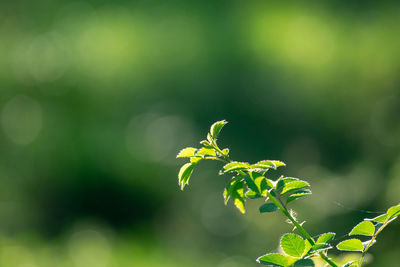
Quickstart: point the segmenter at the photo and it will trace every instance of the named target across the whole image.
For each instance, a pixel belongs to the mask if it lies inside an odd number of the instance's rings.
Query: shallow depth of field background
[[[223,206],[222,192],[228,177],[216,174],[221,165],[214,162],[201,163],[193,174],[189,185],[182,193],[177,186],[177,172],[185,160],[174,158],[181,147],[199,145],[212,122],[222,119],[230,121],[221,134],[221,147],[230,147],[232,159],[252,162],[263,159],[280,159],[289,165],[281,172],[271,173],[274,177],[281,174],[303,178],[311,183],[314,194],[306,199],[297,201],[293,206],[313,235],[329,231],[337,232],[339,242],[361,218],[377,216],[365,211],[381,211],[400,202],[400,15],[400,6],[393,1],[331,1],[290,4],[273,4],[262,1],[107,1],[1,1],[0,9],[0,267],[46,267],[195,266],[237,267],[258,266],[254,259],[267,252],[276,251],[280,234],[292,229],[280,214],[258,214],[259,201],[248,202],[246,216],[241,215],[232,205]],[[400,223],[396,222],[385,230],[373,248],[373,266],[395,267],[400,251]]]

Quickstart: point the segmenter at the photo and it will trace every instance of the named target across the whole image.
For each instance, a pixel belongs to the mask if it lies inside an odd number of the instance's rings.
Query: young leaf
[[[388,218],[391,219],[399,215],[400,215],[400,204],[396,206],[394,206],[388,209],[387,214]]]
[[[310,259],[301,259],[297,261],[296,261],[293,266],[296,267],[313,267],[315,266],[314,262]]]
[[[312,194],[311,190],[307,189],[303,189],[305,190],[300,190],[292,194],[287,198],[286,203],[287,204],[299,198],[307,195],[311,195]]]
[[[374,224],[369,221],[363,221],[355,226],[351,231],[349,234],[350,236],[353,235],[358,235],[371,236],[374,234],[375,230]]]
[[[341,242],[337,245],[337,249],[344,251],[358,251],[362,252],[364,248],[363,243],[358,239],[349,239]]]
[[[222,150],[223,155],[228,156],[229,152],[229,150],[230,149],[226,148]]]
[[[243,190],[244,182],[242,181],[237,181],[233,186],[231,196],[234,202],[234,205],[238,208],[240,212],[244,214],[245,213],[245,209],[244,205],[245,201],[244,196],[244,188]]]
[[[212,148],[212,146],[209,141],[205,140],[203,140],[199,143],[201,144],[205,147],[208,148]]]
[[[178,153],[177,158],[189,157],[193,157],[194,156],[197,149],[192,147],[188,147],[183,149]]]
[[[197,163],[204,159],[204,158],[199,156],[195,156],[190,158],[190,162],[195,164],[196,163]]]
[[[269,212],[273,212],[279,209],[278,208],[274,203],[266,203],[259,207],[260,214],[261,213]]]
[[[219,121],[218,121],[213,124],[212,125],[210,129],[211,136],[215,139],[217,139],[218,135],[220,132],[223,126],[228,123],[227,121],[223,120]]]
[[[183,190],[185,185],[189,183],[189,180],[195,166],[195,164],[193,163],[185,163],[181,168],[178,175],[178,182],[181,188],[181,190]]]
[[[252,165],[251,166],[252,169],[262,169],[267,170],[271,168],[275,168],[275,166],[271,161],[265,160],[264,161],[260,161]]]
[[[313,246],[311,244],[306,238],[305,240],[305,247],[302,257],[303,258],[306,256]]]
[[[277,169],[277,167],[284,166],[286,166],[286,164],[280,161],[274,160],[263,160],[256,163],[251,166],[252,169],[264,169],[268,170],[270,168]]]
[[[227,205],[228,201],[230,198],[233,192],[237,189],[243,188],[243,182],[241,182],[242,176],[237,176],[233,178],[226,186],[223,193],[224,201],[225,205]]]
[[[209,144],[213,144],[214,143],[214,139],[212,137],[210,133],[208,133],[207,136],[207,142],[208,140]]]
[[[234,202],[234,204],[241,213],[243,214],[245,213],[244,200],[243,193],[243,189],[241,189],[241,193],[237,194],[235,194],[237,193],[233,194]]]
[[[225,173],[228,172],[232,172],[238,170],[244,170],[250,168],[250,164],[243,162],[233,162],[226,164],[223,168]]]
[[[298,180],[299,181],[294,181],[286,183],[285,184],[283,188],[281,193],[282,195],[289,192],[305,188],[310,186],[309,183],[304,181]]]
[[[287,234],[286,234],[281,238],[280,245],[283,251],[288,255],[297,258],[301,257],[304,251],[305,247],[305,243],[303,238],[296,234],[291,233]]]
[[[284,162],[276,160],[272,160],[271,162],[275,165],[275,169],[282,166],[286,166],[286,164]]]
[[[204,147],[199,149],[195,152],[195,156],[200,156],[202,157],[207,156],[216,157],[216,153],[214,149],[212,148],[206,148]]]
[[[386,215],[388,214],[383,214],[381,215],[380,215],[374,218],[369,219],[369,218],[364,219],[364,220],[369,221],[373,221],[379,223],[384,223],[386,220],[388,216]]]
[[[316,243],[318,244],[323,243],[328,243],[333,240],[336,234],[332,232],[328,232],[330,233],[325,233],[320,235],[318,238]]]
[[[283,255],[275,253],[270,253],[272,254],[267,254],[257,258],[257,262],[258,262],[264,265],[269,265],[285,267],[289,266],[289,263],[287,258]]]

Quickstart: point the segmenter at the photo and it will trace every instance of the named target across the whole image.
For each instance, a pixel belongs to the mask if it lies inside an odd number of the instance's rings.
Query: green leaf
[[[313,267],[315,266],[314,262],[310,259],[301,259],[297,261],[296,261],[293,266],[296,267]]]
[[[212,148],[212,146],[209,141],[205,140],[203,140],[199,143],[201,144],[205,147],[208,148]]]
[[[204,158],[197,156],[193,156],[195,157],[191,157],[190,160],[191,163],[197,163],[204,159]]]
[[[348,262],[341,267],[357,267],[358,266],[357,261],[351,261],[349,262]]]
[[[210,133],[208,133],[207,136],[207,141],[211,144],[215,143],[214,142],[214,139],[212,137]]]
[[[195,166],[195,164],[193,163],[185,163],[181,168],[178,175],[178,184],[180,185],[181,189],[182,190],[183,190],[185,185],[189,183],[189,180]]]
[[[289,263],[287,258],[283,255],[275,253],[270,253],[272,254],[267,254],[257,258],[257,262],[258,262],[265,265],[269,265],[285,267],[289,266]]]
[[[305,188],[310,186],[309,183],[304,181],[299,180],[297,181],[293,181],[286,183],[285,184],[283,188],[281,193],[282,195],[286,193],[301,189]]]
[[[349,239],[341,242],[337,245],[337,249],[344,251],[358,251],[362,252],[364,248],[363,243],[358,239]]]
[[[281,166],[285,166],[285,163],[281,162],[282,161],[272,160],[263,160],[251,165],[252,170],[253,169],[263,169],[267,170],[271,168],[276,169]]]
[[[223,168],[225,173],[228,172],[232,172],[238,170],[244,170],[250,168],[250,164],[243,162],[233,162],[226,164]]]
[[[192,157],[194,156],[197,149],[192,147],[188,147],[183,149],[178,153],[177,158]]]
[[[318,238],[316,243],[318,244],[321,243],[328,243],[333,240],[336,234],[332,232],[328,232],[330,233],[325,233],[320,235]]]
[[[240,180],[239,181],[240,177],[231,185],[230,192],[231,192],[230,195],[233,200],[234,204],[239,210],[240,212],[244,214],[245,213],[245,209],[244,205],[245,201],[244,196],[244,182]]]
[[[222,154],[226,156],[230,155],[229,154],[229,150],[230,149],[226,148],[222,150]]]
[[[286,164],[284,162],[276,160],[272,160],[271,162],[275,165],[275,169],[282,166],[286,166]]]
[[[306,239],[305,240],[305,247],[302,257],[303,258],[306,256],[311,249],[312,247],[311,243]]]
[[[212,125],[210,129],[211,136],[215,139],[217,139],[218,136],[220,132],[224,125],[228,123],[227,121],[223,120],[219,121],[218,121],[213,124]]]
[[[288,255],[297,258],[301,257],[304,251],[305,247],[305,243],[303,238],[296,234],[290,233],[289,234],[285,234],[281,239],[280,244],[283,251]]]
[[[279,209],[278,208],[274,203],[265,203],[259,207],[260,214],[261,213],[269,212],[273,212]]]
[[[241,182],[242,177],[241,175],[233,178],[229,182],[226,186],[223,193],[224,201],[224,202],[226,206],[233,192],[237,189],[243,188],[243,182]]]
[[[375,231],[375,227],[374,224],[369,221],[363,221],[355,226],[351,231],[349,234],[350,236],[353,235],[358,235],[371,236],[373,235]]]
[[[312,194],[311,190],[307,189],[303,189],[305,190],[300,190],[292,194],[287,198],[286,203],[287,204],[299,198],[307,195],[311,195]]]
[[[216,157],[216,153],[214,149],[212,148],[206,148],[204,147],[199,149],[195,152],[195,156],[199,156],[203,157],[207,156]]]
[[[373,221],[379,223],[384,223],[387,219],[388,215],[387,217],[387,214],[383,214],[381,215],[380,215],[374,218],[369,219],[369,218],[364,219],[364,220],[369,221]]]
[[[388,209],[387,213],[388,219],[391,219],[399,215],[400,215],[400,204],[396,206],[394,206]]]
[[[245,209],[244,205],[245,201],[243,195],[243,188],[238,190],[233,194],[232,195],[234,199],[234,204],[239,211],[243,214],[245,213]]]

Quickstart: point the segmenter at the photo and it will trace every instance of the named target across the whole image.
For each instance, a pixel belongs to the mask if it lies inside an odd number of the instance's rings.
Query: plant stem
[[[276,197],[275,197],[268,191],[267,190],[267,194],[270,199],[281,211],[295,226],[303,236],[305,238],[309,241],[312,246],[316,244],[314,240],[308,232],[303,228],[283,205],[278,201]],[[330,266],[334,267],[338,267],[338,265],[337,265],[322,252],[318,253],[324,261],[325,260]]]
[[[368,250],[372,245],[377,236],[386,226],[389,222],[388,218],[383,224],[372,237],[370,241],[362,253],[361,259],[359,260],[358,267],[361,267],[363,263],[365,255]]]

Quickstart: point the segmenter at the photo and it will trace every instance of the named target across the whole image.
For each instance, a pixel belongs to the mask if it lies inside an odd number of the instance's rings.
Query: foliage
[[[187,147],[181,150],[177,158],[189,158],[189,162],[182,166],[178,175],[178,184],[182,190],[188,184],[194,169],[199,162],[207,159],[216,160],[224,163],[219,175],[229,174],[233,176],[223,191],[223,197],[226,205],[230,199],[241,213],[246,213],[245,205],[246,199],[265,198],[266,203],[259,207],[260,213],[270,213],[279,210],[288,218],[288,222],[294,225],[294,229],[301,234],[287,233],[283,235],[280,241],[280,247],[283,253],[268,253],[259,257],[256,261],[261,264],[271,266],[315,266],[314,259],[321,258],[330,266],[339,266],[334,260],[328,257],[328,251],[334,247],[332,243],[336,234],[332,232],[320,234],[316,240],[309,234],[295,216],[295,212],[287,207],[291,202],[307,195],[311,195],[310,184],[298,178],[282,176],[275,180],[268,178],[267,173],[286,164],[277,160],[263,160],[253,163],[233,161],[229,156],[229,148],[222,149],[218,147],[217,140],[223,126],[228,122],[224,120],[213,123],[211,127],[206,140],[201,141],[202,148]],[[386,213],[371,219],[366,218],[352,229],[348,235],[362,236],[371,238],[363,242],[357,238],[351,238],[343,241],[335,246],[340,251],[362,252],[359,260],[347,262],[342,266],[362,266],[365,255],[376,241],[377,236],[386,226],[400,215],[400,204],[388,209]]]

